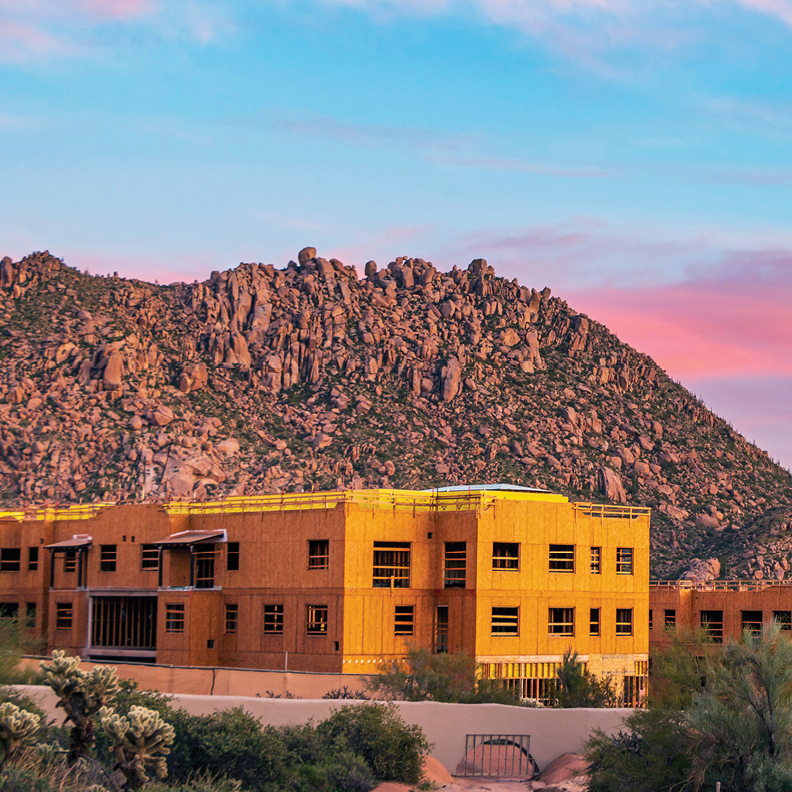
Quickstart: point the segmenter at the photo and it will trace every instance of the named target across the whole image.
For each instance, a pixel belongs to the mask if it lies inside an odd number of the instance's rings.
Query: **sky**
[[[398,255],[419,256],[446,270],[483,256],[499,273],[541,290],[545,286],[658,363],[787,469],[792,465],[792,0],[96,0],[0,0],[0,254],[17,258],[45,248],[79,269],[168,282],[199,279],[247,260],[284,266],[305,245],[360,268],[370,258],[384,265]]]

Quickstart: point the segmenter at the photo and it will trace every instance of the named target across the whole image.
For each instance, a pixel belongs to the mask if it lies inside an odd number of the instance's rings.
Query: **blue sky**
[[[788,309],[792,286],[792,0],[691,0],[659,3],[630,0],[392,0],[229,2],[170,0],[0,0],[0,255],[20,256],[45,248],[79,268],[168,281],[196,279],[246,260],[284,264],[307,244],[352,264],[416,254],[448,269],[482,255],[501,273],[539,289],[546,285],[647,353],[788,467],[792,467],[792,321]]]

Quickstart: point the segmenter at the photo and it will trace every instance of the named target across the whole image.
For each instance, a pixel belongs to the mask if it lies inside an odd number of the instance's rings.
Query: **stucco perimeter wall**
[[[81,662],[80,667],[88,671],[96,665],[110,665],[116,668],[118,677],[135,681],[141,688],[172,694],[184,694],[228,696],[264,696],[268,693],[281,696],[288,693],[303,698],[320,698],[331,690],[347,687],[352,691],[366,691],[365,675],[341,674],[301,673],[250,669],[187,667],[116,663],[109,661],[104,663]],[[22,662],[27,666],[38,669],[40,660],[49,658],[24,658]]]
[[[534,709],[492,704],[446,704],[434,702],[395,702],[406,723],[419,725],[434,746],[431,754],[453,774],[464,754],[466,734],[529,734],[531,738],[531,753],[542,770],[561,754],[569,752],[580,753],[591,733],[598,728],[609,734],[618,733],[631,709]],[[210,696],[174,694],[174,705],[184,707],[190,714],[201,715],[221,709],[241,706],[265,724],[276,726],[302,724],[311,719],[317,722],[326,718],[341,705],[363,702],[318,700],[266,699],[231,696]],[[62,711],[54,708],[56,701],[54,694],[49,688],[19,686],[25,691],[37,697],[44,708],[54,716],[62,716]]]

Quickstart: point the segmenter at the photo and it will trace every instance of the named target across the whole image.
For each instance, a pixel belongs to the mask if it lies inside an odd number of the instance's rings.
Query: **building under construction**
[[[105,504],[0,514],[0,608],[58,648],[102,661],[123,660],[168,664],[365,673],[376,671],[379,661],[403,657],[412,644],[445,653],[462,649],[476,658],[489,678],[501,679],[523,697],[545,699],[562,653],[572,647],[593,672],[620,679],[626,700],[637,702],[646,683],[649,636],[649,509],[574,503],[548,492],[495,487],[424,492],[379,490],[230,498],[221,502],[124,505]]]

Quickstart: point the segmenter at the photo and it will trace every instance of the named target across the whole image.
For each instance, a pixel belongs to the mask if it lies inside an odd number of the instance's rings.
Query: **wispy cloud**
[[[448,133],[437,130],[394,125],[360,124],[346,123],[330,116],[315,116],[299,119],[286,119],[277,115],[263,116],[262,120],[273,129],[289,134],[334,140],[355,146],[377,148],[407,148],[412,149],[454,151],[469,148],[474,142],[474,136],[457,133]],[[261,123],[254,118],[246,122]],[[245,119],[239,119],[242,124],[246,123]]]
[[[218,5],[209,5],[200,0],[169,0],[168,4],[159,0],[0,0],[0,62],[22,63],[56,57],[87,55],[96,48],[98,39],[94,34],[106,28],[130,29],[145,28],[166,39],[188,38],[204,45],[232,26]]]
[[[432,162],[446,166],[472,168],[488,170],[500,170],[520,172],[543,176],[585,179],[599,179],[611,177],[618,174],[614,171],[609,171],[598,168],[567,168],[545,163],[536,163],[514,158],[496,157],[459,157],[455,158],[434,156],[429,158]]]

